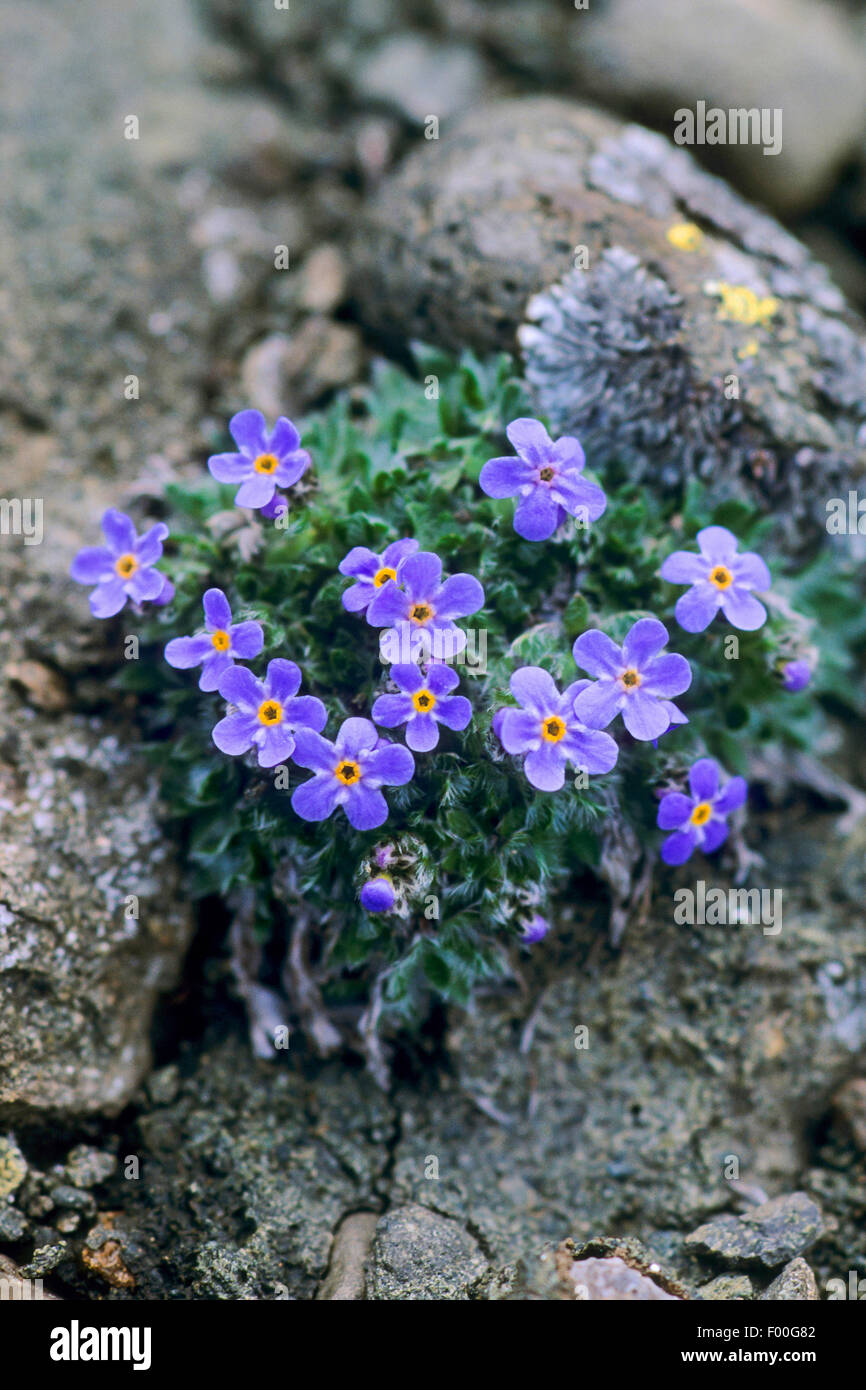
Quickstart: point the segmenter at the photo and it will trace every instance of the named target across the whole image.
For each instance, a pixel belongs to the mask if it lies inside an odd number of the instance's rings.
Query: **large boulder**
[[[475,112],[411,155],[373,201],[355,243],[355,298],[365,322],[392,340],[420,339],[453,348],[522,350],[539,406],[557,429],[577,432],[596,466],[618,461],[662,484],[695,472],[730,490],[743,489],[775,510],[793,534],[823,525],[825,500],[866,462],[866,336],[826,272],[798,241],[659,135],[567,101],[534,98],[497,103]]]

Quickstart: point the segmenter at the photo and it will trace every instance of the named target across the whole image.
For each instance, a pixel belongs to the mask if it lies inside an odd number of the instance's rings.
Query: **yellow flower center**
[[[223,652],[228,651],[230,644],[230,637],[228,632],[220,629],[213,633],[211,639],[213,647],[218,651]]]
[[[374,586],[378,588],[383,586],[389,580],[396,580],[396,570],[390,567],[383,567],[377,571],[373,579]]]
[[[262,474],[271,474],[279,467],[279,460],[273,453],[264,453],[256,457],[253,466],[256,472]]]
[[[697,826],[702,826],[708,821],[712,813],[712,808],[711,803],[704,801],[696,804],[691,814],[690,819],[693,824]]]
[[[543,721],[541,727],[542,737],[547,741],[554,743],[558,742],[565,736],[566,730],[566,726],[563,720],[557,716],[551,716]]]
[[[549,466],[544,466],[539,473],[539,478],[541,481],[548,482],[552,481],[554,477],[554,469]]]
[[[638,687],[641,682],[641,677],[638,671],[634,668],[628,668],[621,674],[620,679],[623,685],[630,690]]]
[[[410,609],[410,618],[419,625],[423,625],[428,622],[434,615],[432,607],[426,602],[413,603]]]
[[[729,569],[723,565],[717,565],[710,573],[709,578],[711,583],[719,589],[722,590],[730,586],[733,581],[733,577]]]
[[[127,553],[118,558],[115,564],[116,573],[123,579],[128,579],[136,572],[139,567],[139,563],[136,557],[132,553]]]
[[[283,707],[277,700],[269,699],[264,702],[259,708],[258,713],[258,719],[263,725],[272,726],[282,722],[283,716]]]
[[[412,697],[412,701],[415,708],[419,713],[426,713],[431,711],[435,705],[436,699],[432,692],[425,688],[414,693]]]
[[[360,780],[361,772],[359,764],[351,760],[342,760],[335,769],[335,776],[347,786],[352,784]]]

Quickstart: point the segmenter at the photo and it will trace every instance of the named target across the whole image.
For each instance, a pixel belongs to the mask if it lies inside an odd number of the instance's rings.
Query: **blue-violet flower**
[[[182,637],[171,640],[165,648],[165,660],[175,669],[187,669],[202,665],[199,688],[207,692],[217,690],[222,676],[234,663],[235,659],[247,660],[257,656],[264,646],[264,631],[259,623],[251,620],[236,624],[232,623],[231,608],[225,595],[219,588],[211,588],[203,596],[205,631],[190,637]]]

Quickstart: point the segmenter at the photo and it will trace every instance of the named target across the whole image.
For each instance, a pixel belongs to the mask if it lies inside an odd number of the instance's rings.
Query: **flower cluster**
[[[338,564],[347,581],[341,607],[378,631],[379,655],[387,671],[364,716],[353,697],[349,716],[327,737],[328,711],[317,695],[302,693],[303,675],[297,662],[276,655],[258,672],[249,665],[265,653],[264,613],[213,586],[202,594],[202,625],[167,642],[164,660],[177,671],[197,670],[200,691],[218,694],[227,706],[212,728],[213,745],[228,757],[250,757],[264,770],[290,762],[311,775],[292,791],[291,808],[304,822],[323,822],[340,809],[357,831],[376,831],[390,816],[384,789],[405,786],[416,774],[416,757],[444,747],[447,755],[430,759],[431,772],[452,761],[474,714],[453,664],[468,645],[463,623],[485,605],[485,590],[473,573],[444,574],[442,557],[404,535],[377,550],[354,545]],[[771,576],[764,561],[721,525],[698,530],[695,550],[679,549],[665,557],[657,574],[665,583],[686,586],[673,608],[680,640],[655,615],[639,616],[630,625],[586,626],[572,646],[575,679],[558,682],[539,664],[510,671],[511,703],[494,711],[491,727],[505,754],[517,760],[530,786],[545,795],[562,791],[569,768],[592,777],[613,773],[623,752],[645,744],[644,765],[659,741],[690,722],[678,701],[692,688],[693,664],[675,647],[709,628],[717,613],[739,631],[755,631],[767,623]],[[570,561],[569,518],[582,528],[600,521],[609,503],[602,486],[585,475],[586,459],[579,440],[569,435],[553,440],[541,421],[521,416],[505,428],[514,455],[489,458],[480,471],[480,488],[493,499],[515,498],[513,529],[521,539],[536,545],[556,539],[557,554]],[[210,456],[207,467],[216,481],[236,487],[235,504],[272,520],[289,509],[289,493],[312,465],[297,427],[283,416],[270,429],[261,412],[243,409],[228,422],[236,450]],[[91,586],[90,605],[95,617],[111,618],[125,607],[168,604],[175,589],[158,567],[169,530],[161,521],[139,536],[130,518],[111,508],[102,519],[106,545],[81,549],[70,568],[73,579]],[[743,778],[727,779],[713,760],[700,757],[689,769],[689,795],[668,781],[658,809],[658,827],[667,833],[660,854],[667,864],[680,865],[696,850],[715,852],[728,836],[728,818],[747,798]],[[414,849],[395,871],[390,845],[355,869],[355,890],[366,913],[407,915],[422,879]],[[790,693],[806,688],[815,665],[804,642],[771,648],[777,677]],[[541,941],[550,927],[545,917],[515,913],[525,944]],[[528,550],[506,537],[503,553],[525,563]],[[595,537],[577,548],[589,568],[598,550]],[[422,513],[404,508],[422,536],[428,533]],[[623,772],[630,777],[637,762],[632,756]],[[781,599],[771,596],[775,624]],[[596,622],[606,623],[600,602]],[[380,730],[397,730],[390,742]]]

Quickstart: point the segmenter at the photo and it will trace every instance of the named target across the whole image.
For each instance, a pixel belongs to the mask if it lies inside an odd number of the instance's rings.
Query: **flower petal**
[[[534,542],[542,541],[551,538],[559,523],[558,508],[549,488],[539,485],[521,499],[515,511],[513,523],[514,529],[522,538]]]
[[[538,714],[532,711],[521,709],[507,708],[498,712],[495,718],[495,732],[507,753],[514,755],[523,755],[541,743],[541,726]]]
[[[300,443],[300,435],[295,425],[286,417],[279,417],[267,440],[267,449],[281,457],[288,455],[299,449]]]
[[[299,727],[295,733],[295,748],[293,754],[293,761],[302,767],[327,775],[335,784],[335,795],[340,790],[332,773],[340,760],[340,753],[331,741],[322,737],[320,733],[305,727]]]
[[[268,442],[265,418],[259,410],[249,409],[235,414],[229,422],[229,430],[234,440],[242,452],[253,458],[267,451]]]
[[[409,606],[409,596],[401,590],[393,580],[388,580],[376,593],[367,610],[366,617],[369,625],[381,627],[391,627],[406,619]]]
[[[212,630],[226,630],[231,626],[232,620],[231,608],[224,592],[217,588],[209,588],[203,596],[203,609],[206,622]]]
[[[715,799],[713,810],[716,815],[725,816],[737,809],[746,801],[748,787],[744,777],[736,776],[729,780]]]
[[[220,695],[225,699],[247,713],[254,714],[267,697],[267,692],[249,669],[241,666],[233,666],[222,678],[218,687]]]
[[[442,662],[436,662],[429,667],[426,677],[427,688],[438,697],[447,695],[459,685],[460,678],[458,674],[453,668]]]
[[[391,678],[404,693],[411,694],[423,688],[425,684],[425,679],[419,667],[411,663],[392,665],[390,672]]]
[[[414,708],[410,697],[405,694],[385,694],[378,697],[374,703],[371,712],[372,719],[382,727],[393,728],[408,721],[413,716]]]
[[[484,465],[479,476],[479,485],[488,496],[499,499],[514,496],[524,486],[533,482],[535,477],[535,470],[530,463],[519,457],[508,456],[495,458],[487,461]]]
[[[673,866],[682,864],[689,859],[697,843],[697,838],[692,831],[676,832],[664,841],[661,850],[661,857],[668,864]]]
[[[539,746],[527,753],[524,763],[524,772],[531,784],[540,790],[550,792],[558,790],[563,786],[565,778],[565,756],[560,744],[556,744],[548,741],[542,741]]]
[[[674,552],[663,561],[660,571],[660,577],[668,582],[691,584],[706,579],[708,567],[706,561],[701,555],[682,550]]]
[[[339,572],[346,576],[367,578],[372,579],[380,567],[379,558],[373,551],[366,547],[357,546],[351,549],[339,564]]]
[[[401,744],[384,743],[373,752],[365,763],[363,777],[376,783],[395,786],[407,784],[415,773],[415,762],[410,751]]]
[[[115,557],[133,550],[137,540],[137,534],[131,519],[125,514],[114,508],[110,508],[103,514],[101,525],[109,548]]]
[[[766,621],[767,613],[763,604],[748,590],[740,588],[735,584],[722,593],[721,608],[728,621],[739,630],[752,631],[759,629]]]
[[[149,566],[154,564],[161,558],[163,551],[163,541],[169,536],[169,528],[165,523],[159,522],[150,527],[136,542],[133,551],[141,566]]]
[[[218,691],[220,681],[230,668],[232,664],[232,658],[228,652],[216,652],[211,645],[210,652],[202,663],[202,669],[199,684],[199,689],[207,693]]]
[[[292,729],[285,724],[265,728],[263,736],[258,744],[258,764],[264,768],[271,768],[288,760],[293,752],[295,740]]]
[[[459,617],[466,617],[477,612],[484,605],[484,590],[478,580],[469,574],[459,573],[448,578],[437,592],[435,601],[436,617],[440,620],[452,620]]]
[[[337,780],[330,772],[318,774],[296,788],[291,799],[293,810],[302,818],[308,821],[317,822],[327,819],[335,809],[340,788]],[[298,762],[298,747],[301,736],[300,732],[295,740],[294,761]]]
[[[400,567],[400,581],[411,598],[417,600],[429,600],[439,587],[442,568],[442,562],[439,556],[432,552],[420,551],[405,558]]]
[[[609,772],[616,765],[619,750],[616,742],[610,735],[599,730],[586,727],[575,728],[572,726],[561,744],[569,759],[576,767],[584,769],[588,774],[597,774]]]
[[[511,692],[521,705],[535,714],[540,719],[556,710],[561,698],[553,677],[543,668],[536,666],[527,666],[514,671],[509,682]]]
[[[391,543],[382,554],[382,560],[385,567],[398,569],[404,559],[418,551],[419,547],[419,542],[413,538],[402,538],[399,540]]]
[[[756,552],[748,552],[736,556],[731,566],[735,586],[764,591],[771,587],[772,580],[769,569],[763,559]]]
[[[163,577],[158,571],[148,568],[141,568],[134,573],[126,583],[126,590],[130,597],[137,603],[147,602],[157,598],[161,595],[163,587]]]
[[[113,572],[114,561],[115,557],[107,547],[85,547],[79,551],[73,560],[70,567],[70,576],[77,582],[85,584],[96,584],[102,579],[103,575]]]
[[[242,483],[235,496],[235,504],[240,507],[257,509],[263,506],[273,498],[276,485],[272,475],[254,473]]]
[[[324,728],[327,721],[327,711],[321,700],[314,696],[302,696],[285,701],[285,721],[293,729],[308,728],[318,733]]]
[[[719,526],[712,526],[701,529],[697,534],[697,540],[702,554],[711,566],[717,564],[730,565],[736,555],[738,544],[737,538],[726,528]]]
[[[175,669],[183,670],[192,668],[200,664],[207,659],[209,655],[215,654],[210,638],[205,632],[191,637],[181,637],[169,641],[165,648],[164,657],[167,663]]]
[[[623,697],[617,682],[607,679],[601,679],[580,692],[574,702],[574,713],[578,720],[589,727],[598,729],[606,727],[615,717],[620,708]]]
[[[341,602],[345,610],[349,612],[360,612],[368,608],[372,600],[378,592],[373,584],[369,581],[361,580],[353,585],[343,593]]]
[[[264,635],[262,627],[259,623],[253,620],[249,620],[230,627],[231,655],[245,660],[255,657],[262,651],[264,643]]]
[[[623,670],[624,666],[622,651],[607,634],[597,629],[591,629],[579,636],[574,643],[572,650],[576,665],[596,677],[615,676]]]
[[[667,712],[658,700],[638,689],[626,699],[622,709],[623,721],[629,733],[638,740],[647,741],[657,738],[666,731],[670,724],[670,719]]]
[[[712,758],[702,758],[694,763],[689,772],[689,783],[692,796],[696,801],[712,801],[718,789],[719,781],[719,771],[717,763]]]
[[[509,423],[506,428],[506,435],[515,450],[524,458],[536,466],[547,458],[552,451],[553,445],[547,430],[541,422],[531,417],[521,417]]]
[[[439,731],[437,722],[431,713],[414,713],[407,723],[406,732],[406,742],[409,748],[418,752],[429,752],[439,744]]]
[[[354,757],[360,753],[374,749],[378,741],[379,736],[373,723],[368,719],[356,717],[345,719],[336,737],[336,747],[340,755]]]
[[[676,620],[685,631],[695,633],[703,631],[713,619],[719,608],[721,600],[721,591],[704,579],[695,584],[676,601],[675,612]]]
[[[252,460],[244,454],[234,452],[211,455],[207,462],[208,469],[213,477],[221,483],[238,484],[250,476],[252,469]]]
[[[667,830],[675,829],[687,823],[692,813],[694,805],[692,799],[680,792],[671,792],[664,796],[659,805],[657,817],[657,824],[659,828]]]
[[[646,694],[670,698],[681,694],[691,686],[692,676],[690,664],[684,656],[676,653],[667,653],[650,661],[644,668],[642,689]]]
[[[228,715],[216,724],[212,732],[213,741],[220,751],[233,756],[246,752],[252,745],[254,737],[259,727],[258,722],[253,715],[236,711]]]
[[[623,660],[627,666],[634,666],[641,670],[662,650],[669,640],[668,630],[657,618],[643,618],[636,621],[625,637],[622,648]]]
[[[98,584],[89,597],[89,602],[92,614],[98,618],[109,618],[121,611],[127,602],[127,595],[125,583],[119,578]]]
[[[376,788],[366,786],[362,783],[353,788],[343,806],[349,820],[353,827],[361,831],[378,828],[387,820],[388,808],[384,795]]]
[[[465,696],[446,696],[439,699],[433,716],[438,722],[455,731],[461,731],[467,727],[472,717],[472,707],[470,702]]]
[[[301,670],[294,661],[278,658],[269,662],[264,683],[270,696],[283,703],[295,696],[301,684]]]
[[[726,840],[728,833],[728,828],[724,820],[712,819],[706,825],[700,847],[705,854],[713,853]]]

